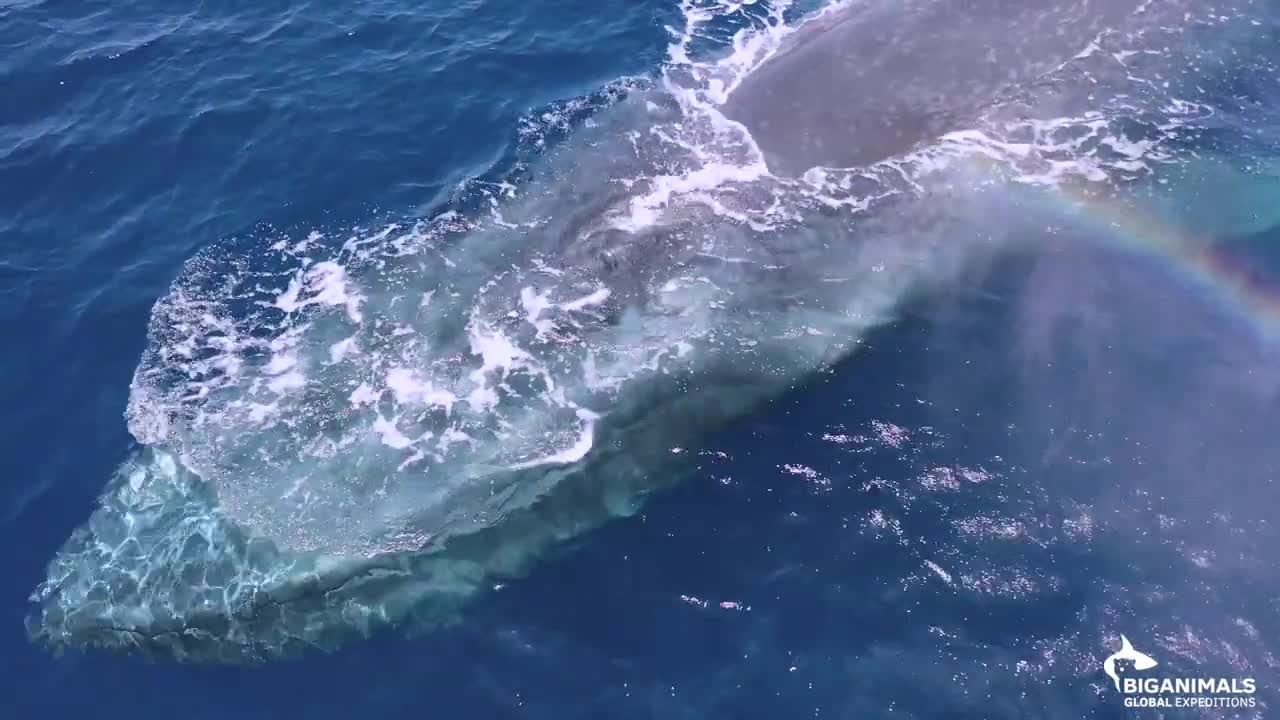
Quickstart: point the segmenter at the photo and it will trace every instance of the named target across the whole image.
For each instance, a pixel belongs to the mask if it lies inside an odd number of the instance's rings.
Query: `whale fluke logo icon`
[[[1120,680],[1115,667],[1117,660],[1128,660],[1133,662],[1136,670],[1145,670],[1155,667],[1158,663],[1150,656],[1136,650],[1125,636],[1121,635],[1122,646],[1119,651],[1108,656],[1103,663],[1104,672],[1113,680],[1117,691],[1120,691]]]

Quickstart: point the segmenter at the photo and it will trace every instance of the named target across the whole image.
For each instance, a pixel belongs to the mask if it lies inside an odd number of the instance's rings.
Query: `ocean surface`
[[[1103,38],[1050,78],[1054,102],[1009,101],[970,132],[958,132],[873,172],[827,171],[761,199],[747,190],[769,181],[714,121],[722,89],[745,76],[822,3],[637,0],[275,2],[8,0],[0,5],[0,440],[0,541],[7,562],[0,597],[0,710],[5,718],[893,718],[1270,717],[1280,697],[1280,155],[1280,7],[1269,0],[1200,4],[1139,38]],[[305,268],[341,267],[366,285],[363,303],[267,287],[275,307],[330,304],[356,324],[385,310],[368,284],[395,280],[385,265],[335,265],[344,245],[402,258],[451,234],[490,233],[611,207],[613,242],[638,242],[663,213],[747,228],[782,257],[797,228],[842,222],[875,227],[874,243],[1008,235],[1018,242],[953,269],[951,250],[821,268],[832,287],[858,273],[926,278],[894,303],[839,354],[704,437],[668,449],[690,460],[632,509],[543,551],[512,577],[487,578],[449,622],[382,629],[324,650],[248,665],[185,663],[99,649],[53,653],[38,639],[40,588],[68,537],[93,514],[117,469],[158,436],[199,456],[199,433],[174,439],[147,423],[151,409],[186,407],[147,382],[164,371],[194,306],[252,325],[259,310],[215,289],[237,272],[312,281]],[[1254,677],[1254,705],[1222,710],[1127,710],[1102,667],[1123,635],[1171,677]],[[398,423],[375,426],[396,451],[413,447]],[[865,199],[882,194],[914,198],[889,211]],[[573,235],[595,221],[572,219],[555,231]],[[618,168],[627,147],[645,162]]]

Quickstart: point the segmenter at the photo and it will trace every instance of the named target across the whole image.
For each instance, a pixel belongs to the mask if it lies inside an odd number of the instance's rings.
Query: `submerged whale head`
[[[452,275],[424,273],[420,285],[400,285],[402,256],[363,265],[351,258],[343,271],[309,256],[270,282],[264,271],[212,282],[203,274],[182,278],[154,312],[150,346],[134,379],[129,424],[143,446],[117,470],[92,517],[60,549],[34,599],[29,634],[54,648],[106,647],[201,661],[241,662],[336,645],[390,625],[434,626],[453,617],[465,601],[501,578],[515,577],[559,542],[637,509],[644,497],[687,474],[700,446],[718,428],[854,350],[862,333],[890,317],[898,302],[965,252],[952,236],[904,245],[888,240],[855,242],[842,221],[816,219],[765,241],[733,224],[695,223],[663,230],[685,241],[653,240],[668,251],[655,256],[640,246],[649,236],[626,232],[592,233],[576,251],[555,240],[559,254],[610,252],[624,265],[565,266],[532,245],[540,234],[519,233],[514,244],[531,251],[525,259],[494,266],[484,252],[500,236],[482,231],[445,250]],[[278,267],[289,259],[275,251],[254,261]]]

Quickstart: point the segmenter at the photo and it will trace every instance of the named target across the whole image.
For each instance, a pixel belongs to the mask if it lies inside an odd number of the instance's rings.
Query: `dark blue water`
[[[0,535],[8,564],[0,598],[0,700],[9,718],[689,717],[1125,717],[1100,667],[1117,632],[1185,674],[1251,674],[1272,708],[1280,682],[1280,569],[1275,558],[1280,468],[1280,352],[1265,318],[1280,231],[1264,225],[1211,239],[1253,272],[1259,303],[1233,306],[1186,279],[1186,269],[1098,242],[1009,257],[910,307],[902,320],[865,338],[865,350],[718,435],[703,452],[698,473],[627,518],[573,541],[530,574],[476,600],[458,624],[412,638],[391,631],[337,651],[248,668],[183,666],[100,653],[54,657],[28,641],[22,622],[50,557],[93,509],[105,481],[133,446],[122,416],[153,306],[194,253],[216,242],[376,224],[437,209],[475,178],[504,175],[533,152],[522,131],[546,112],[628,76],[656,77],[682,12],[675,2],[606,0],[320,3],[113,3],[25,0],[0,6],[0,431],[3,442]],[[1258,119],[1280,105],[1275,83],[1228,69],[1219,74],[1224,122],[1201,141],[1241,154],[1280,143]],[[539,136],[552,145],[583,120],[571,114]],[[1107,234],[1086,223],[1057,235]]]

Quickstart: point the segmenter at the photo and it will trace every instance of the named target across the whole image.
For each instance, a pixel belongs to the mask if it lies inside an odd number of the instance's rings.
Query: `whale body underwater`
[[[805,211],[797,221],[763,229],[692,202],[668,201],[662,221],[640,230],[610,220],[638,186],[599,180],[633,170],[644,145],[616,139],[637,128],[660,92],[638,92],[602,112],[588,139],[551,152],[543,182],[481,222],[444,212],[419,228],[393,227],[335,242],[318,234],[257,250],[215,249],[196,258],[153,312],[148,346],[133,381],[127,420],[140,446],[111,479],[95,512],[53,558],[26,625],[32,638],[55,649],[97,647],[200,662],[247,662],[337,645],[390,626],[432,627],[453,617],[467,600],[500,580],[527,572],[532,562],[566,540],[637,510],[645,497],[690,473],[709,435],[856,351],[860,336],[891,319],[904,301],[954,280],[974,259],[1003,244],[987,227],[958,233],[957,222],[979,219],[991,205],[951,203],[937,193],[854,216]],[[1024,93],[1103,34],[1182,15],[1175,3],[1129,0],[916,0],[853,3],[804,22],[732,89],[718,111],[748,132],[770,173],[756,185],[785,189],[813,166],[861,167],[892,159],[961,129],[1006,95]]]

